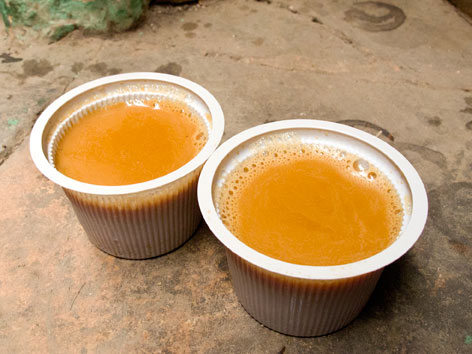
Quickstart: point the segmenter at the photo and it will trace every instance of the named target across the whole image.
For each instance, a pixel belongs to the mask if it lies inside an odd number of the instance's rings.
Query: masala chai
[[[366,161],[354,155],[313,145],[280,143],[259,151],[239,164],[225,177],[224,184],[216,190],[215,200],[220,218],[229,230],[244,243],[255,250],[268,256],[290,263],[317,266],[341,265],[365,259],[385,249],[396,239],[402,227],[403,213],[402,203],[394,187],[386,176]]]
[[[54,159],[56,169],[65,175],[76,180],[97,185],[125,185],[143,182],[163,176],[181,167],[197,155],[207,141],[207,130],[202,120],[188,107],[183,104],[167,100],[134,100],[130,102],[120,102],[89,112],[70,127],[58,143]]]

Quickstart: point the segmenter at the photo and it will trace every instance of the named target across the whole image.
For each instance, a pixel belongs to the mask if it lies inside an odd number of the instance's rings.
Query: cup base
[[[359,276],[345,279],[327,280],[312,280],[289,277],[267,271],[254,266],[230,251],[226,248],[227,260],[235,291],[239,301],[248,314],[268,328],[283,334],[301,337],[311,337],[325,335],[336,331],[346,326],[356,318],[367,302],[378,281],[383,269]]]
[[[170,252],[185,243],[194,233],[202,219],[201,213],[198,207],[196,191],[199,171],[197,171],[176,182],[180,185],[173,186],[172,193],[153,196],[140,195],[134,199],[130,197],[87,195],[64,189],[65,194],[70,200],[75,212],[91,243],[104,252],[113,256],[126,259],[144,259],[156,257]]]

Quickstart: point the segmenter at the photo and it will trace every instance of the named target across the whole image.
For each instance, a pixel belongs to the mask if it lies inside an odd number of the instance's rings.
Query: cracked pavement
[[[419,352],[424,354],[472,351],[472,182],[472,24],[451,5],[443,0],[370,2],[305,0],[288,1],[206,0],[197,5],[173,6],[152,6],[142,24],[133,31],[105,36],[86,35],[77,30],[55,44],[17,31],[17,38],[4,32],[0,47],[0,175],[2,200],[0,212],[0,344],[6,352],[96,353],[121,352],[206,353]],[[367,307],[351,325],[333,334],[317,338],[289,338],[260,326],[242,309],[233,292],[222,247],[203,223],[190,241],[171,254],[146,261],[127,261],[107,256],[89,243],[62,191],[43,177],[32,164],[28,149],[31,126],[45,107],[67,90],[102,76],[135,71],[158,71],[182,76],[205,86],[219,100],[226,117],[224,140],[245,129],[269,121],[298,118],[322,119],[350,124],[387,140],[410,160],[424,180],[430,200],[430,216],[421,239],[407,255],[386,269]]]

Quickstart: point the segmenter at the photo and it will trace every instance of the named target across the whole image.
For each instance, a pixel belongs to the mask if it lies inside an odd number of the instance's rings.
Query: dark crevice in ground
[[[29,120],[28,125],[18,133],[15,136],[13,140],[10,144],[6,143],[1,145],[0,154],[0,166],[2,166],[25,140],[29,136],[34,125],[36,121],[49,104],[53,101],[51,100],[45,101],[41,105],[34,113],[33,119]],[[67,82],[62,92],[62,94],[66,92],[73,79]]]
[[[31,125],[31,126],[28,130],[28,134],[22,134],[20,138],[15,143],[10,146],[4,145],[2,145],[2,149],[3,149],[0,153],[0,166],[2,166],[8,159],[24,141],[26,137],[29,133],[31,130],[33,125]]]
[[[22,132],[22,133],[15,137],[15,141],[10,145],[2,144],[2,149],[0,152],[0,166],[2,166],[17,149],[18,147],[22,145],[25,140],[29,135],[37,119],[42,112],[42,110],[38,113],[37,113],[36,117],[27,128],[26,131]]]

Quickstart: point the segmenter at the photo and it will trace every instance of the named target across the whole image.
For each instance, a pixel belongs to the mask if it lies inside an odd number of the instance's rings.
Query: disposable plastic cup
[[[368,300],[384,268],[405,254],[419,238],[426,220],[428,205],[424,186],[414,167],[393,147],[372,135],[348,126],[324,121],[310,120],[287,120],[258,126],[244,131],[228,140],[215,151],[204,166],[198,185],[198,200],[204,219],[213,233],[224,245],[235,292],[241,304],[251,316],[264,325],[281,333],[297,336],[315,336],[327,334],[345,326],[357,316]],[[266,141],[280,139],[285,143],[293,142],[323,146],[332,151],[345,151],[371,163],[387,177],[398,192],[405,212],[401,232],[393,243],[382,251],[370,257],[353,263],[330,266],[313,266],[293,264],[272,258],[252,249],[242,242],[225,227],[217,211],[216,196],[227,175],[240,163],[261,149],[266,149]]]
[[[50,180],[62,187],[72,206],[90,241],[101,250],[114,256],[131,259],[143,259],[162,255],[178,247],[191,237],[201,219],[197,198],[197,182],[203,164],[219,144],[224,130],[224,115],[218,102],[207,90],[195,83],[180,77],[155,73],[129,73],[106,77],[84,84],[64,94],[47,107],[38,119],[33,128],[30,139],[30,150],[32,158],[38,169]],[[164,176],[141,183],[117,186],[104,186],[84,183],[65,176],[56,169],[53,162],[56,145],[61,136],[89,111],[117,102],[125,102],[138,99],[164,99],[184,103],[202,119],[208,131],[208,140],[200,152],[186,164]]]

